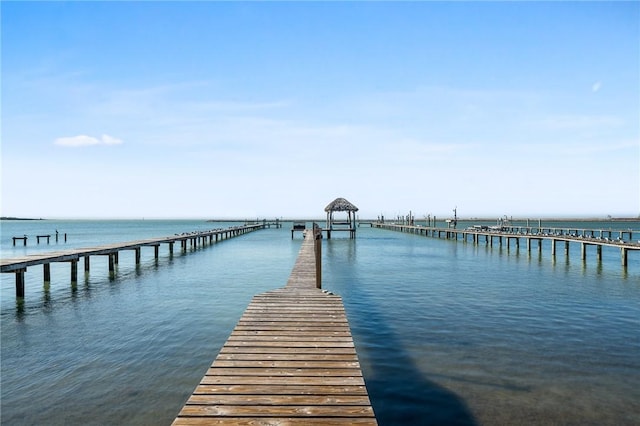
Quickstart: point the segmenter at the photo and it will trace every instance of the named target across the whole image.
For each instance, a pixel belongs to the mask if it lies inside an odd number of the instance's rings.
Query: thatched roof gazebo
[[[359,210],[354,204],[343,198],[337,198],[325,207],[325,212],[327,212],[327,238],[330,239],[332,230],[349,231],[350,233],[350,238],[355,238],[356,226],[356,217],[355,213]],[[336,212],[343,212],[347,211],[347,220],[339,221],[334,220],[333,213]]]

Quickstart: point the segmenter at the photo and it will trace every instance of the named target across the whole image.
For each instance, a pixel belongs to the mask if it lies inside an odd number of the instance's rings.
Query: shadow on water
[[[343,297],[365,378],[368,391],[379,425],[474,425],[478,424],[464,400],[449,390],[428,379],[416,365],[401,340],[387,321],[383,312],[384,308],[379,306],[361,289],[366,283],[360,282],[357,271],[356,240],[340,239],[324,240],[325,262],[323,269],[329,273],[324,275],[325,282],[324,287],[335,288]],[[330,276],[330,283],[325,280]]]

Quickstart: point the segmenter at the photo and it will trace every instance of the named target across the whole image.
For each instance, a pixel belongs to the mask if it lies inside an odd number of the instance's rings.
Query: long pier
[[[210,244],[247,233],[255,230],[264,228],[264,224],[250,224],[242,226],[237,226],[228,228],[182,234],[166,237],[111,244],[102,246],[35,254],[17,258],[0,259],[0,273],[14,273],[16,278],[16,295],[18,299],[24,298],[24,276],[29,266],[43,265],[44,283],[51,281],[50,264],[58,262],[68,262],[71,266],[71,283],[77,282],[78,276],[78,263],[81,257],[84,261],[84,270],[86,274],[90,271],[90,257],[99,255],[108,256],[109,272],[114,273],[119,260],[119,251],[134,250],[136,265],[140,263],[142,247],[153,247],[156,260],[159,256],[159,247],[163,244],[168,244],[170,253],[173,254],[174,244],[180,242],[182,251],[186,252],[188,245],[194,248],[200,245]]]
[[[251,302],[213,363],[176,418],[172,425],[318,425],[323,424],[373,425],[377,424],[368,396],[341,297],[321,290],[319,268],[321,231],[317,229],[307,230],[296,263],[285,287],[254,296]]]
[[[496,239],[501,247],[504,244],[509,249],[512,243],[519,249],[521,239],[525,240],[527,251],[532,251],[532,242],[537,242],[537,250],[541,252],[543,239],[551,242],[551,256],[556,257],[558,243],[563,244],[565,254],[569,256],[569,243],[580,243],[582,261],[587,259],[587,246],[596,246],[596,258],[599,263],[602,259],[602,246],[615,247],[620,250],[622,267],[628,267],[628,251],[640,250],[640,241],[636,242],[631,241],[635,232],[636,236],[640,231],[624,230],[615,231],[609,230],[550,228],[520,227],[503,227],[499,230],[466,228],[467,229],[446,228],[390,223],[376,222],[372,225],[377,228],[392,230],[440,238],[467,241],[470,237],[474,244],[479,244],[481,239],[484,239],[486,244],[493,245]],[[613,240],[614,233],[619,235]]]

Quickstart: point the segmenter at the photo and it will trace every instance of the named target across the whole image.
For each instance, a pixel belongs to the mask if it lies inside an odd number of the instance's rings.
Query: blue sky
[[[634,2],[143,2],[2,2],[2,215],[59,218],[94,218],[323,217],[324,206],[337,197],[345,197],[360,208],[361,218],[404,214],[449,216],[455,206],[462,217],[638,216],[640,209],[640,3]]]

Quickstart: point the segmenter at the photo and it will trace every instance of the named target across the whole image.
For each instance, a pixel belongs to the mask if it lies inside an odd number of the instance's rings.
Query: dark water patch
[[[389,325],[377,301],[370,298],[362,288],[367,285],[367,281],[362,279],[357,272],[356,261],[357,242],[353,240],[333,240],[325,242],[326,253],[325,257],[327,284],[343,295],[344,301],[365,377],[368,391],[379,425],[409,424],[416,425],[424,424],[475,425],[476,421],[464,402],[459,396],[430,380],[414,363],[403,342],[397,338],[397,333]]]

